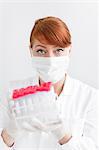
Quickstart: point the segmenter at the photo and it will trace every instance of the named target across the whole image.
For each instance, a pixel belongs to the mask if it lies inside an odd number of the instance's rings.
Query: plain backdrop
[[[99,73],[98,67],[98,57],[99,55],[98,50],[99,46],[98,45],[98,14],[97,9],[98,11],[98,3],[89,1],[89,2],[85,1],[81,2],[62,2],[56,1],[58,2],[37,2],[33,3],[28,1],[19,2],[15,3],[11,2],[8,3],[3,0],[0,4],[0,92],[8,84],[9,80],[14,80],[26,78],[33,75],[33,70],[31,64],[31,60],[28,45],[29,47],[29,39],[32,28],[36,19],[48,16],[55,16],[61,18],[68,26],[71,32],[72,36],[72,45],[71,60],[70,64],[69,73],[71,76],[84,82],[98,89],[99,87],[98,81],[99,81],[98,77]]]

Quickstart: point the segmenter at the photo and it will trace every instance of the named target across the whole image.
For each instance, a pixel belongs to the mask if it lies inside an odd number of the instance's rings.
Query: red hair
[[[30,39],[30,46],[32,49],[33,43],[35,39],[40,41],[42,44],[46,44],[53,45],[65,48],[66,47],[68,47],[71,43],[71,37],[70,32],[67,26],[61,19],[54,17],[50,17],[52,16],[48,17],[47,17],[36,20],[33,28],[31,32]]]

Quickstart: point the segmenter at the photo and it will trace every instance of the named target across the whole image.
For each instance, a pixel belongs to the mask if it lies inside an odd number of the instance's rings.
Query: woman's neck
[[[55,93],[59,96],[61,93],[63,89],[65,80],[66,78],[66,74],[65,77],[56,83],[52,84],[54,88]],[[45,82],[40,79],[39,80],[39,84],[43,84],[41,83]]]

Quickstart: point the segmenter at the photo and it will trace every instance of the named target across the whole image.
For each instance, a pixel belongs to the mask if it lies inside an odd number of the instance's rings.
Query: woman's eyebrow
[[[36,45],[35,48],[41,46],[39,47],[47,48],[45,46],[41,45]]]

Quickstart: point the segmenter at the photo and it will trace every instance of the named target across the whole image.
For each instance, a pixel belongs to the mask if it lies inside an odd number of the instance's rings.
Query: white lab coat
[[[72,78],[68,75],[67,75],[63,90],[60,95],[61,96],[57,96],[57,98],[56,102],[61,113],[63,118],[65,118],[65,121],[66,127],[69,126],[71,130],[72,136],[71,140],[67,143],[63,145],[59,145],[57,141],[54,136],[50,133],[46,134],[48,133],[38,131],[34,132],[30,132],[23,130],[17,130],[17,128],[16,124],[12,118],[11,114],[9,112],[8,102],[3,99],[1,100],[0,117],[0,124],[1,132],[3,128],[6,128],[15,139],[15,150],[94,150],[98,149],[97,144],[97,122],[96,103],[97,105],[96,98],[97,100],[96,90],[93,88],[78,80]],[[39,84],[38,79],[38,77],[32,77],[34,78],[29,78],[23,81],[17,81],[15,84],[23,85],[23,87],[26,85],[32,85]]]

